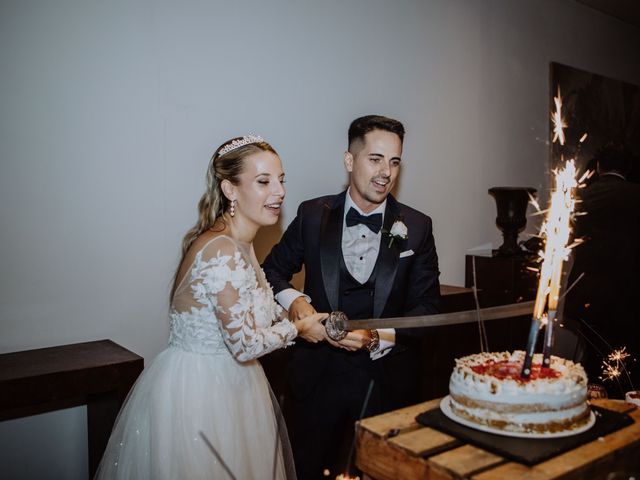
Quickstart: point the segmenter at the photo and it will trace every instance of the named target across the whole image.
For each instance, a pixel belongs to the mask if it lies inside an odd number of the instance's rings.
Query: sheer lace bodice
[[[222,235],[214,238],[200,237],[180,270],[181,279],[174,292],[170,315],[170,345],[156,356],[138,378],[118,416],[97,472],[95,480],[206,480],[222,478],[295,480],[295,472],[285,426],[280,423],[278,405],[270,391],[268,382],[260,363],[254,358],[289,344],[298,332],[274,301],[271,290],[257,261],[251,245]]]
[[[213,354],[224,354],[229,352],[239,361],[248,361],[290,344],[297,334],[295,326],[285,317],[282,309],[274,300],[272,291],[249,247],[226,236],[218,236],[208,242],[197,253],[191,267],[176,289],[171,307],[170,318],[171,323],[169,344],[193,352]]]

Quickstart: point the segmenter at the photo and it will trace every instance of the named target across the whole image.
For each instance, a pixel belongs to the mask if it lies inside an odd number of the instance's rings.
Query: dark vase
[[[518,234],[526,227],[526,213],[529,196],[535,194],[536,189],[531,187],[493,187],[488,190],[489,194],[494,197],[497,207],[497,211],[496,224],[502,233],[503,237],[503,243],[494,254],[495,256],[508,257],[522,255],[523,251],[518,244]]]

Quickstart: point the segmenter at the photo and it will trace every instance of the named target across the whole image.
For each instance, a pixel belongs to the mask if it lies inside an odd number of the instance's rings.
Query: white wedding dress
[[[155,358],[138,379],[120,412],[95,479],[178,479],[182,480],[213,479],[264,480],[295,477],[287,435],[264,373],[256,358],[291,343],[298,333],[295,326],[284,317],[282,309],[277,304],[254,255],[252,247],[225,236],[218,236],[206,243],[196,255],[190,269],[177,286],[171,306],[169,346]]]

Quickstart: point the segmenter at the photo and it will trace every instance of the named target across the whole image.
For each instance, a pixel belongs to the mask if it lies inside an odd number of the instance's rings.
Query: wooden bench
[[[620,400],[594,400],[592,404],[612,410],[627,413],[635,420],[634,424],[531,467],[507,460],[441,432],[418,424],[414,419],[418,414],[439,406],[440,398],[363,420],[356,424],[357,452],[356,464],[365,475],[365,479],[385,480],[436,479],[441,480],[462,479],[485,480],[524,479],[533,480],[606,479],[609,472],[624,470],[637,472],[640,465],[640,409]]]
[[[0,421],[22,417],[87,404],[89,473],[91,479],[94,475],[105,448],[116,417],[128,392],[144,367],[143,358],[109,340],[97,341],[10,353],[0,355]]]

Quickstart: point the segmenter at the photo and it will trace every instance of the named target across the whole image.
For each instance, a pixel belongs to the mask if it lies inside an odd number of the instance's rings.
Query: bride
[[[118,417],[97,474],[96,479],[256,479],[291,478],[295,476],[285,429],[278,426],[278,411],[262,369],[255,358],[291,344],[297,335],[314,343],[325,339],[323,321],[328,314],[317,314],[291,323],[275,301],[254,253],[252,242],[259,228],[277,222],[284,196],[284,175],[280,159],[274,149],[260,137],[250,135],[229,140],[219,147],[211,159],[207,174],[207,189],[199,203],[199,221],[183,238],[182,259],[175,276],[171,300],[169,345],[145,370],[130,393]]]

